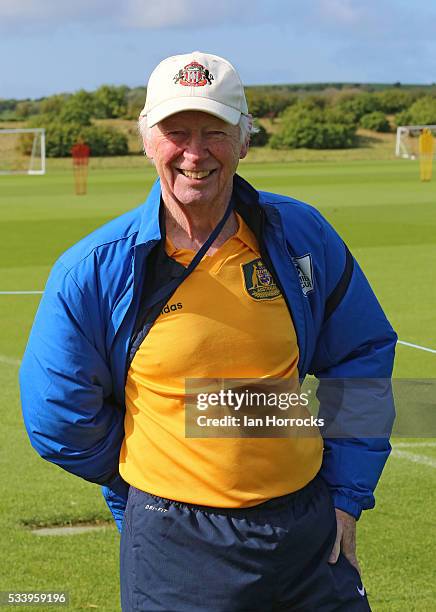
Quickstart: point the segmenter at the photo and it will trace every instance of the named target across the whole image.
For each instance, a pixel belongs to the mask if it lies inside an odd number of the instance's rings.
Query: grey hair
[[[254,117],[250,114],[241,114],[241,116],[238,124],[240,129],[240,134],[241,144],[245,143],[245,142],[249,141],[251,135],[259,132],[259,128],[254,125]]]
[[[241,145],[249,141],[250,135],[254,134],[259,132],[259,128],[254,125],[252,115],[241,114],[240,119],[238,123],[240,131],[240,139]],[[147,116],[140,116],[138,122],[138,130],[143,142],[149,139],[150,133],[151,128],[148,127],[147,122]]]

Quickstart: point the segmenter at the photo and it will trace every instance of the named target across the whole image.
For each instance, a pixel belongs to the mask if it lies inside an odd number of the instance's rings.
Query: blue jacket
[[[119,525],[125,506],[128,488],[118,473],[119,452],[124,435],[124,392],[131,340],[140,312],[147,258],[157,243],[162,244],[159,214],[161,199],[160,184],[158,179],[144,205],[117,218],[82,240],[63,254],[52,269],[33,325],[20,372],[21,397],[25,424],[32,444],[42,457],[89,481],[104,485],[104,494]],[[289,197],[257,191],[236,174],[233,195],[235,204],[263,244],[263,257],[267,259],[291,311],[296,330],[300,354],[299,375],[313,374],[320,379],[389,379],[392,372],[396,336],[361,270],[338,235],[316,209]],[[388,435],[380,437],[325,437],[321,474],[329,485],[335,506],[359,518],[362,509],[374,507],[374,490],[390,451]],[[378,405],[388,426],[392,425],[394,408],[389,398]],[[374,390],[374,396],[387,395]]]

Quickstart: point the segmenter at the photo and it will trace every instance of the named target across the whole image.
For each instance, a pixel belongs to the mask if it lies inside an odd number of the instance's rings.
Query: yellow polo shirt
[[[320,467],[322,456],[322,436],[278,438],[185,438],[185,378],[245,378],[258,379],[283,378],[298,387],[297,367],[299,354],[294,326],[283,297],[260,258],[257,240],[238,215],[239,228],[236,234],[228,240],[211,256],[206,256],[176,291],[157,319],[135,355],[127,375],[126,398],[125,435],[120,456],[120,473],[126,481],[137,488],[159,496],[189,503],[221,507],[237,507],[252,506],[272,498],[300,489],[313,479]],[[167,238],[166,248],[169,255],[186,266],[195,254],[190,250],[176,249]]]

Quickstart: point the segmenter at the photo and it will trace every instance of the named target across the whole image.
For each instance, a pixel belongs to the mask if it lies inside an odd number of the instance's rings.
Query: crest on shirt
[[[298,257],[293,257],[292,259],[297,271],[299,277],[300,283],[303,293],[305,296],[309,293],[314,290],[313,270],[311,253]]]
[[[244,288],[248,295],[255,300],[272,300],[281,296],[280,291],[275,282],[271,274],[260,258],[241,265],[242,272],[243,276]]]
[[[198,62],[193,61],[180,70],[173,78],[175,83],[183,86],[200,87],[209,84],[211,85],[214,78],[210,71]]]

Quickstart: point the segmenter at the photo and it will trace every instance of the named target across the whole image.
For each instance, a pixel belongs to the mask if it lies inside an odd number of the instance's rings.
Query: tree
[[[81,135],[86,143],[90,146],[92,155],[97,156],[103,156],[128,155],[128,141],[126,136],[117,129],[112,127],[92,125],[81,130]]]
[[[66,100],[61,111],[58,116],[60,121],[66,123],[75,123],[83,126],[90,125],[92,117],[94,113],[94,100],[92,94],[84,90],[80,90]]]
[[[409,109],[404,111],[396,116],[396,125],[432,125],[436,124],[436,98],[428,95],[417,100],[411,105]]]
[[[355,121],[358,122],[363,115],[376,111],[380,109],[379,101],[375,95],[367,93],[361,93],[350,98],[350,99],[341,101],[338,105],[342,111],[353,115]]]
[[[96,90],[94,94],[94,116],[98,118],[117,118],[126,116],[127,110],[127,96],[128,88],[125,86],[118,86],[103,85]]]
[[[36,103],[29,100],[25,100],[17,103],[15,110],[15,114],[18,119],[25,119],[34,114],[38,113],[38,107]]]
[[[268,110],[264,116],[274,119],[275,118],[288,107],[293,105],[297,100],[297,96],[288,92],[273,92],[265,96],[265,103]],[[254,113],[251,113],[255,116],[261,116]]]
[[[317,124],[325,122],[325,113],[311,98],[304,98],[298,100],[295,104],[285,109],[280,115],[281,123],[281,129],[289,124],[294,124],[308,120]]]
[[[354,114],[350,112],[345,111],[341,108],[336,106],[332,106],[330,107],[326,107],[323,115],[324,119],[327,123],[336,124],[340,124],[347,125],[356,126],[356,122]]]
[[[334,115],[331,110],[322,110],[311,102],[304,104],[299,102],[284,111],[281,116],[281,126],[280,131],[271,137],[270,142],[272,148],[304,148],[321,149],[348,148],[354,146],[356,142],[356,124],[350,121],[350,116],[346,114],[346,121],[341,121],[340,115]]]
[[[69,157],[71,154],[71,148],[80,138],[90,147],[92,156],[102,156],[125,155],[128,153],[128,142],[126,136],[114,128],[103,126],[86,126],[76,123],[60,123],[59,121],[45,124],[46,134],[46,153],[48,157]],[[29,155],[32,143],[32,140],[23,141],[24,151]]]
[[[374,94],[378,102],[379,110],[385,113],[396,113],[408,108],[416,100],[419,95],[418,93],[399,89],[388,89]]]
[[[137,120],[142,109],[144,105],[146,97],[146,87],[140,87],[129,90],[126,95],[126,101],[127,107],[126,114],[126,118],[131,119]]]
[[[250,87],[246,89],[246,96],[249,112],[255,117],[261,118],[265,117],[274,118],[287,107],[295,103],[297,99],[295,94],[285,91],[265,91],[261,88]]]
[[[40,103],[40,112],[44,114],[48,114],[59,115],[62,111],[66,102],[70,96],[67,94],[59,94],[51,96],[44,99]]]
[[[268,103],[267,98],[264,94],[254,89],[248,88],[246,90],[246,96],[248,108],[251,114],[255,117],[265,117],[269,111],[270,107]]]
[[[5,111],[14,111],[19,101],[15,99],[8,99],[0,98],[0,113],[4,112]]]

